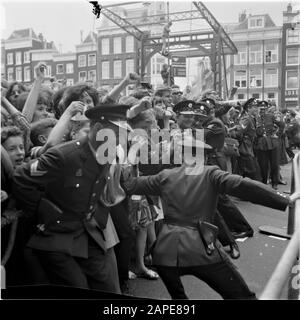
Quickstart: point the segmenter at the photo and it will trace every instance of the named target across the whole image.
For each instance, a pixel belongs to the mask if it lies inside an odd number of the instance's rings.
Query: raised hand
[[[37,66],[35,66],[34,71],[35,71],[35,75],[37,80],[44,80],[45,76],[45,71],[46,73],[47,68],[46,64],[43,62],[39,62]]]
[[[140,76],[136,73],[129,73],[126,77],[125,79],[128,84],[132,84],[136,83],[140,81]]]

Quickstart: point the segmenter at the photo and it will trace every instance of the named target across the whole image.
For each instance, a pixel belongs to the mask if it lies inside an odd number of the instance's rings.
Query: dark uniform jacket
[[[232,175],[219,169],[215,166],[204,166],[202,173],[194,175],[188,175],[186,171],[186,165],[176,168],[163,170],[159,174],[152,176],[134,178],[129,176],[123,178],[123,187],[128,194],[145,194],[160,195],[162,202],[165,222],[160,233],[159,233],[153,254],[153,262],[155,265],[172,266],[195,266],[216,263],[228,258],[218,242],[215,243],[217,248],[212,255],[208,255],[206,252],[198,231],[193,225],[199,220],[213,223],[215,215],[217,202],[219,193],[224,193],[238,197],[255,203],[264,205],[275,209],[284,210],[288,204],[288,199],[283,195],[277,193],[263,184],[247,178],[242,178],[237,175]]]
[[[246,114],[241,117],[239,124],[236,134],[236,136],[240,143],[239,148],[240,155],[245,156],[249,156],[254,157],[253,146],[256,135],[256,127],[255,118],[249,115],[250,114]]]
[[[277,127],[276,122],[276,120],[274,114],[270,112],[266,112],[264,115],[260,115],[257,120],[257,141],[255,147],[257,150],[268,151],[266,150],[271,150],[277,148],[279,144],[279,140],[277,135],[276,134]]]
[[[211,146],[212,146],[214,152],[220,151],[223,149],[225,140],[226,131],[225,126],[221,120],[217,118],[213,118],[203,123],[205,138],[205,142]]]
[[[216,118],[211,118],[206,121],[203,125],[204,127],[204,131],[205,143],[209,144],[213,149],[206,151],[206,158],[207,164],[211,165],[215,165],[219,166],[223,170],[227,170],[226,157],[224,153],[224,146],[226,133],[226,129],[224,123],[220,119]]]
[[[109,211],[100,203],[100,195],[103,190],[108,174],[109,165],[100,166],[97,162],[89,146],[87,137],[80,140],[65,143],[52,148],[37,160],[33,160],[17,169],[13,181],[13,194],[23,209],[32,214],[37,214],[39,222],[39,232],[33,235],[28,244],[29,247],[47,251],[62,252],[78,257],[88,258],[88,233],[104,251],[106,250],[104,237],[102,231],[105,228]],[[42,200],[42,198],[50,200],[51,204]]]

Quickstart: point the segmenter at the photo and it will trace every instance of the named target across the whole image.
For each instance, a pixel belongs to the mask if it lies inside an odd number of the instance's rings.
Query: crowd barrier
[[[294,207],[289,209],[288,233],[292,234],[292,237],[273,273],[260,297],[260,300],[271,300],[283,298],[291,300],[300,300],[300,265],[299,261],[300,245],[300,200],[297,200]],[[300,193],[300,152],[297,152],[293,161],[292,178],[291,193],[296,191]],[[288,290],[287,297],[282,297],[283,289],[288,285]]]

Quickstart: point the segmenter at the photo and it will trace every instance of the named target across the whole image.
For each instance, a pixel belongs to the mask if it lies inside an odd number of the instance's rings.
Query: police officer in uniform
[[[37,160],[32,161],[18,168],[15,173],[13,184],[13,194],[24,211],[32,215],[38,215],[37,231],[30,239],[27,246],[33,249],[43,266],[51,283],[68,286],[95,289],[115,293],[120,293],[116,259],[113,247],[119,242],[109,211],[109,207],[118,196],[120,203],[125,197],[125,193],[118,187],[118,183],[111,185],[112,177],[111,170],[112,166],[108,163],[101,164],[102,153],[97,152],[104,141],[98,141],[97,134],[101,129],[111,129],[117,136],[116,140],[118,145],[120,139],[119,132],[123,135],[130,129],[125,120],[128,106],[103,104],[86,111],[85,115],[90,119],[90,130],[89,135],[79,140],[61,144],[50,149]],[[107,200],[112,196],[106,193],[113,187],[115,199]]]
[[[288,196],[277,193],[263,184],[237,175],[232,175],[221,170],[216,166],[197,167],[197,164],[191,165],[185,162],[179,167],[163,170],[158,175],[139,177],[135,178],[129,175],[123,177],[122,186],[128,194],[149,194],[161,196],[164,215],[164,223],[153,251],[153,263],[173,299],[187,299],[180,277],[188,274],[197,277],[205,282],[225,299],[254,299],[255,295],[249,288],[216,239],[216,229],[213,225],[218,195],[224,193],[236,196],[255,203],[284,211],[288,204],[293,203],[300,195],[295,194]],[[208,147],[203,142],[185,139],[185,147]]]
[[[236,132],[236,137],[239,141],[239,150],[240,156],[238,160],[238,164],[239,168],[238,173],[244,177],[248,177],[257,181],[261,181],[260,169],[254,154],[254,147],[256,136],[256,119],[258,115],[258,102],[255,98],[251,98],[247,100],[243,106],[243,109]]]
[[[268,102],[264,101],[260,101],[258,105],[260,109],[259,115],[257,121],[257,127],[256,131],[257,135],[257,141],[255,146],[258,162],[261,170],[262,180],[263,183],[267,184],[269,175],[270,174],[273,189],[277,189],[279,177],[279,155],[278,151],[279,145],[279,140],[278,136],[276,132],[278,128],[275,117],[274,113],[268,109]]]
[[[173,110],[176,114],[176,120],[178,128],[182,131],[182,130],[191,129],[193,126],[195,120],[194,117],[195,113],[193,108],[195,104],[196,103],[192,100],[187,100],[177,103],[173,108]]]
[[[206,152],[206,165],[216,165],[223,170],[227,170],[226,159],[223,150],[226,132],[225,127],[222,121],[214,116],[215,110],[215,103],[213,99],[208,98],[203,101],[196,103],[194,107],[196,114],[196,118],[198,118],[198,128],[201,124],[204,129],[205,142],[213,147]],[[253,233],[252,229],[239,210],[229,198],[226,194],[221,194],[218,200],[217,210],[214,222],[218,225],[220,231],[219,234],[219,238],[223,246],[230,246],[230,256],[234,259],[239,258],[240,254],[238,245],[235,240],[233,235],[231,229],[236,232],[237,237],[240,237],[241,232],[249,231]]]

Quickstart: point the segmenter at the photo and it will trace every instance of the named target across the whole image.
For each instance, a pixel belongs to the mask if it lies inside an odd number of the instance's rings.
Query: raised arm
[[[73,101],[64,112],[52,130],[49,135],[46,143],[42,148],[39,153],[39,155],[44,153],[45,152],[50,148],[55,146],[60,143],[63,142],[63,138],[65,134],[69,132],[70,124],[70,122],[73,116],[75,116],[78,112],[82,113],[84,109],[84,105],[85,104],[80,101]]]
[[[136,83],[141,78],[135,73],[129,73],[123,80],[104,97],[103,102],[104,103],[110,100],[115,101],[121,92],[130,84]]]
[[[24,143],[25,153],[27,154],[29,150],[31,145],[30,134],[30,124],[25,116],[10,103],[5,97],[2,93],[1,98],[1,105],[7,112],[10,115],[13,122],[15,126],[17,126],[22,131],[24,139]]]
[[[43,80],[44,80],[46,67],[45,63],[40,62],[34,69],[35,73],[35,80],[28,96],[26,101],[22,112],[23,114],[27,119],[29,123],[31,123],[33,118],[33,117],[36,107],[39,95]]]

